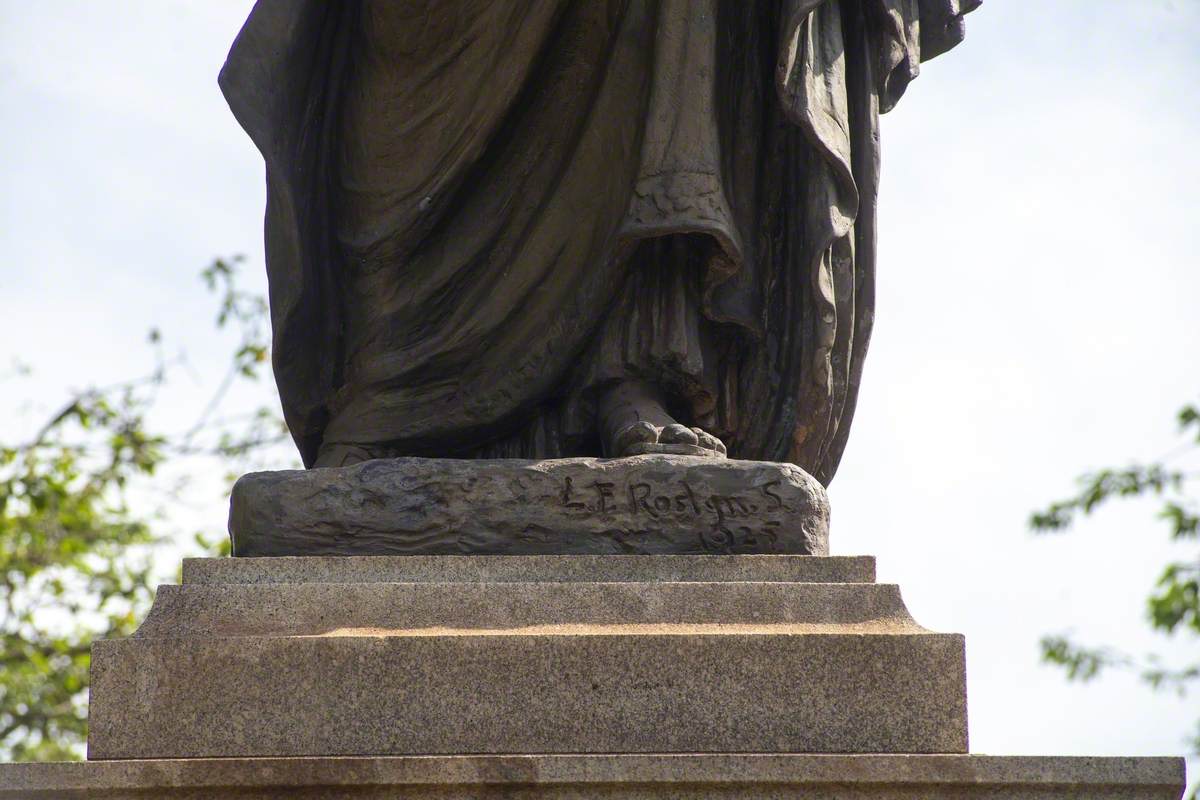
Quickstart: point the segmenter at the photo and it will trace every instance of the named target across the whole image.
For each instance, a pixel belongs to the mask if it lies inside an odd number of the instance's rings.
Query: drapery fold
[[[231,51],[220,82],[233,111],[265,156],[268,190],[266,233],[276,375],[287,420],[307,465],[329,441],[382,444],[399,454],[564,456],[595,448],[586,427],[589,346],[626,310],[674,306],[624,302],[630,287],[684,284],[633,280],[632,270],[648,268],[646,243],[663,236],[688,235],[689,244],[655,253],[683,252],[697,268],[699,314],[681,313],[700,358],[681,398],[696,421],[724,436],[733,456],[793,461],[828,483],[844,447],[873,317],[874,207],[878,173],[878,113],[895,105],[922,61],[956,44],[970,0],[786,0],[780,4],[684,0],[599,2],[445,0],[404,4],[403,14],[367,0],[330,4],[314,0],[259,0]]]

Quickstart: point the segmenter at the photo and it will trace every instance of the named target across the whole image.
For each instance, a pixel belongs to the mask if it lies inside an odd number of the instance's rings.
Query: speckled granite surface
[[[230,559],[188,563],[185,584],[160,588],[153,611],[134,637],[94,645],[89,753],[92,758],[143,758],[514,753],[799,752],[963,753],[968,751],[963,637],[926,631],[910,618],[896,586],[874,583],[871,559],[756,556],[499,557],[349,558]]]
[[[741,798],[824,800],[1178,800],[1184,787],[1184,763],[1179,758],[1090,758],[888,755],[847,755],[681,754],[677,755],[541,755],[116,761],[84,763],[0,765],[0,800],[32,798],[129,800],[147,798],[185,798],[189,800],[303,798],[312,800],[401,798],[451,800],[471,798],[581,800],[709,800]]]

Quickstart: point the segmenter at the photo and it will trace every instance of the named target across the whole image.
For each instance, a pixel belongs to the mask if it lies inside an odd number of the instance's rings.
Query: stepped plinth
[[[678,753],[682,752],[967,753],[965,672],[962,636],[925,631],[908,615],[896,586],[874,583],[872,559],[789,556],[441,556],[411,560],[405,557],[242,559],[186,562],[183,585],[162,587],[148,619],[132,638],[95,644],[89,756],[96,759],[499,753]]]
[[[185,560],[180,586],[160,586],[151,612],[133,636],[93,645],[88,763],[0,765],[0,798],[485,798],[652,800],[801,797],[822,800],[1005,800],[1178,800],[1184,784],[1182,759],[997,758],[969,754],[963,636],[926,630],[910,617],[897,586],[876,583],[874,558],[824,556],[827,508],[823,489],[804,474],[759,463],[645,456],[618,464],[588,460],[488,463],[472,482],[466,462],[436,463],[419,460],[253,478],[235,498],[232,523],[247,549],[289,550],[288,522],[306,509],[311,521],[290,555]],[[658,526],[627,527],[636,514],[646,517],[660,496]],[[265,510],[243,504],[277,486]]]

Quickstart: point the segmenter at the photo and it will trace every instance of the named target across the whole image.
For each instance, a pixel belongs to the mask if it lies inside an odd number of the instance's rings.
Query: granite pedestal
[[[1181,759],[996,758],[968,754],[964,644],[962,636],[928,631],[911,619],[896,586],[876,583],[872,557],[825,557],[828,510],[823,489],[801,472],[779,465],[649,456],[615,461],[492,462],[472,479],[463,462],[436,464],[418,460],[252,478],[235,493],[231,529],[243,552],[298,551],[306,556],[186,560],[181,585],[160,587],[150,614],[133,637],[94,643],[87,764],[0,765],[0,798],[487,798],[651,800],[803,797],[819,800],[1003,800],[1178,800],[1184,785]],[[289,538],[289,519],[309,525],[298,538]],[[747,548],[775,554],[731,554]]]
[[[802,797],[817,800],[1178,800],[1184,784],[1182,759],[999,757],[967,755],[962,638],[923,630],[907,615],[896,587],[874,583],[874,559],[789,556],[437,556],[188,560],[181,587],[161,587],[153,610],[134,638],[96,643],[89,763],[0,765],[0,799],[266,798],[487,798],[652,800]]]
[[[414,559],[403,557],[240,559],[186,562],[182,586],[162,586],[148,618],[132,639],[97,642],[93,649],[89,757],[94,759],[501,753],[685,753],[689,752],[962,753],[968,752],[963,637],[926,631],[910,618],[895,586],[874,583],[872,559],[787,556],[445,556]]]

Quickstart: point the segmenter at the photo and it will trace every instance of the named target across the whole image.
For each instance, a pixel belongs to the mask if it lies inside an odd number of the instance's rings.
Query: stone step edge
[[[802,636],[816,638],[861,638],[866,636],[953,637],[963,638],[962,634],[931,631],[916,624],[889,619],[858,623],[734,623],[644,623],[620,624],[557,623],[514,627],[482,627],[474,628],[439,626],[403,628],[369,627],[343,627],[324,632],[255,631],[239,632],[136,635],[128,638],[99,640],[104,642],[137,643],[258,639],[320,640],[336,638],[479,638],[520,637],[537,638],[628,637],[632,638],[675,637]]]
[[[728,754],[492,755],[216,758],[125,760],[45,763],[0,764],[0,799],[51,795],[55,793],[154,789],[355,786],[633,784],[785,784],[818,787],[830,785],[862,787],[958,787],[977,791],[992,787],[1063,787],[1073,797],[1085,796],[1088,787],[1143,789],[1136,797],[1179,798],[1185,785],[1185,760],[1174,757],[1093,757],[869,754],[863,755],[732,753]]]
[[[520,629],[543,625],[548,632],[572,625],[594,630],[609,626],[685,625],[702,626],[810,626],[805,630],[900,630],[928,632],[911,617],[896,584],[753,582],[695,582],[650,584],[610,582],[458,584],[430,583],[167,585],[158,587],[153,606],[134,636],[140,638],[218,637],[224,635],[324,635],[331,630]]]
[[[596,576],[604,576],[602,582],[726,582],[767,579],[784,582],[843,583],[873,583],[877,576],[874,556],[722,555],[654,555],[616,554],[598,555],[292,556],[183,559],[182,583],[190,584],[438,582],[559,582],[596,581]]]

